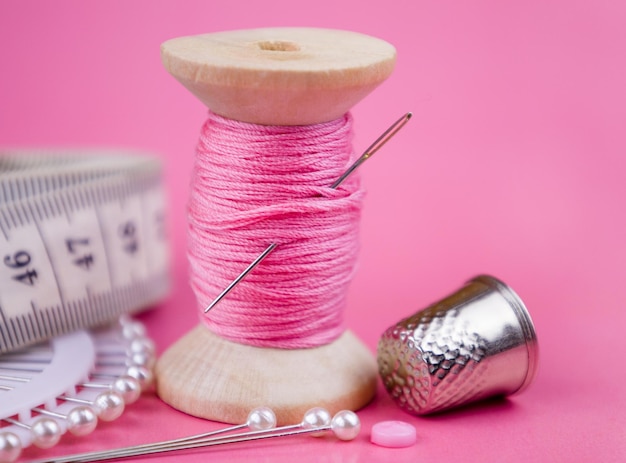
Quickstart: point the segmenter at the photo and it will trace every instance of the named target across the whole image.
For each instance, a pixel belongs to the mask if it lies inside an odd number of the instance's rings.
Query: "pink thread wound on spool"
[[[337,189],[329,188],[350,164],[354,156],[352,145],[352,118],[350,114],[329,122],[306,126],[265,126],[230,120],[210,112],[202,131],[196,154],[189,206],[189,254],[191,281],[204,322],[211,331],[234,342],[262,347],[303,348],[324,345],[337,338],[344,331],[343,318],[348,287],[353,275],[358,252],[358,227],[363,196],[358,175],[354,174]],[[205,316],[202,310],[262,251],[274,241],[279,246],[223,299],[218,306]]]

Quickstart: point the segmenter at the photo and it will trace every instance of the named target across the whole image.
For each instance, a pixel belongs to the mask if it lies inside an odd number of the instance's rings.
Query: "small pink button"
[[[397,448],[408,447],[414,444],[417,439],[415,427],[408,423],[401,421],[384,421],[375,424],[372,428],[371,433],[371,442],[380,446],[392,448]]]

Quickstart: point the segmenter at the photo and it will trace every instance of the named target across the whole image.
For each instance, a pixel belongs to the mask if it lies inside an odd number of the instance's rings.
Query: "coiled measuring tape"
[[[115,320],[120,314],[136,312],[162,299],[167,293],[169,286],[168,264],[169,256],[165,218],[165,202],[160,163],[152,158],[134,153],[114,152],[101,150],[84,152],[72,151],[59,152],[0,151],[0,354],[81,328],[97,326]]]

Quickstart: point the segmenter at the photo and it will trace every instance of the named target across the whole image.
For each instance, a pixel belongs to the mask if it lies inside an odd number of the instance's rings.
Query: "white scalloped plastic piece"
[[[25,420],[31,415],[31,409],[46,404],[53,403],[55,398],[63,394],[87,377],[95,362],[96,351],[92,339],[86,331],[80,331],[50,340],[50,355],[48,365],[40,372],[32,376],[28,383],[21,383],[12,390],[3,392],[0,396],[0,409],[4,417],[16,415]]]
[[[52,339],[44,343],[0,356],[0,421],[11,417],[28,426],[42,417],[32,413],[32,408],[42,408],[62,416],[51,416],[59,426],[62,434],[67,432],[68,424],[64,416],[81,404],[98,408],[84,402],[92,402],[101,394],[109,390],[116,379],[127,374],[133,363],[132,342],[139,340],[149,347],[152,341],[145,336],[145,329],[142,324],[131,319],[122,317],[119,324],[103,329],[88,331],[79,331]],[[5,422],[0,428],[0,433],[13,433],[19,439],[22,449],[33,445],[34,435],[27,427]],[[121,397],[123,406],[109,411],[107,421],[117,418],[126,405]],[[84,383],[98,383],[98,387],[76,387]],[[56,400],[63,395],[71,400]],[[0,463],[6,456],[3,452],[0,456]],[[152,354],[146,346],[146,355]]]

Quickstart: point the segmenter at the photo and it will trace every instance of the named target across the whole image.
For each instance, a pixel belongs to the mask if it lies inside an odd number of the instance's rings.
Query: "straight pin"
[[[396,121],[375,140],[351,166],[329,187],[332,189],[336,189],[362,164],[374,154],[392,138],[412,117],[412,113],[408,112],[401,117]],[[205,309],[203,313],[207,313],[213,308],[260,263],[279,245],[276,243],[271,243],[250,265],[225,288]]]
[[[173,451],[184,450],[264,439],[305,434],[319,435],[330,430],[338,439],[346,441],[354,439],[360,433],[360,421],[354,412],[346,410],[338,412],[332,419],[327,410],[317,407],[306,412],[301,423],[270,429],[259,429],[223,437],[199,438],[195,436],[125,449],[120,449],[98,452],[93,452],[58,458],[51,460],[42,460],[30,463],[83,463],[113,459],[126,458]],[[233,428],[229,428],[221,432],[231,431]],[[238,428],[244,425],[234,427]]]
[[[123,412],[125,408],[125,404],[122,396],[114,391],[110,390],[98,394],[93,400],[89,400],[76,397],[59,396],[58,399],[64,401],[89,406],[94,410],[100,420],[108,422],[117,419]]]
[[[139,365],[132,365],[127,367],[122,376],[128,376],[133,378],[138,381],[142,390],[148,389],[153,384],[154,376],[152,369]],[[107,373],[99,371],[91,374],[90,376],[95,379],[115,379],[121,377],[117,374]],[[109,366],[124,366],[121,364],[117,364],[115,365],[106,365]]]
[[[0,381],[15,382],[24,383],[28,383],[30,380],[30,378],[13,376],[14,375],[0,375]]]
[[[214,437],[214,436],[247,428],[254,431],[267,431],[275,428],[276,422],[276,418],[274,412],[270,409],[266,407],[260,407],[251,411],[248,416],[246,423],[191,436],[164,441],[156,443],[144,444],[117,449],[93,452],[55,459],[55,463],[87,461],[98,461],[116,458],[124,458],[174,450],[180,448],[187,448],[184,446],[196,442],[202,442]]]
[[[62,430],[58,424],[54,419],[45,417],[38,418],[30,424],[26,424],[11,418],[4,418],[4,421],[8,423],[30,431],[33,437],[33,444],[42,449],[46,449],[56,445],[60,439],[62,434]]]
[[[49,417],[61,419],[66,421],[68,431],[77,436],[82,436],[87,435],[94,431],[98,423],[98,418],[94,410],[86,406],[77,406],[65,414],[37,407],[33,408],[32,410],[38,413]]]
[[[138,400],[142,392],[141,386],[138,380],[129,376],[125,375],[114,379],[112,383],[103,383],[91,382],[81,383],[77,385],[78,387],[94,389],[100,389],[111,390],[121,395],[126,405],[132,404]]]

